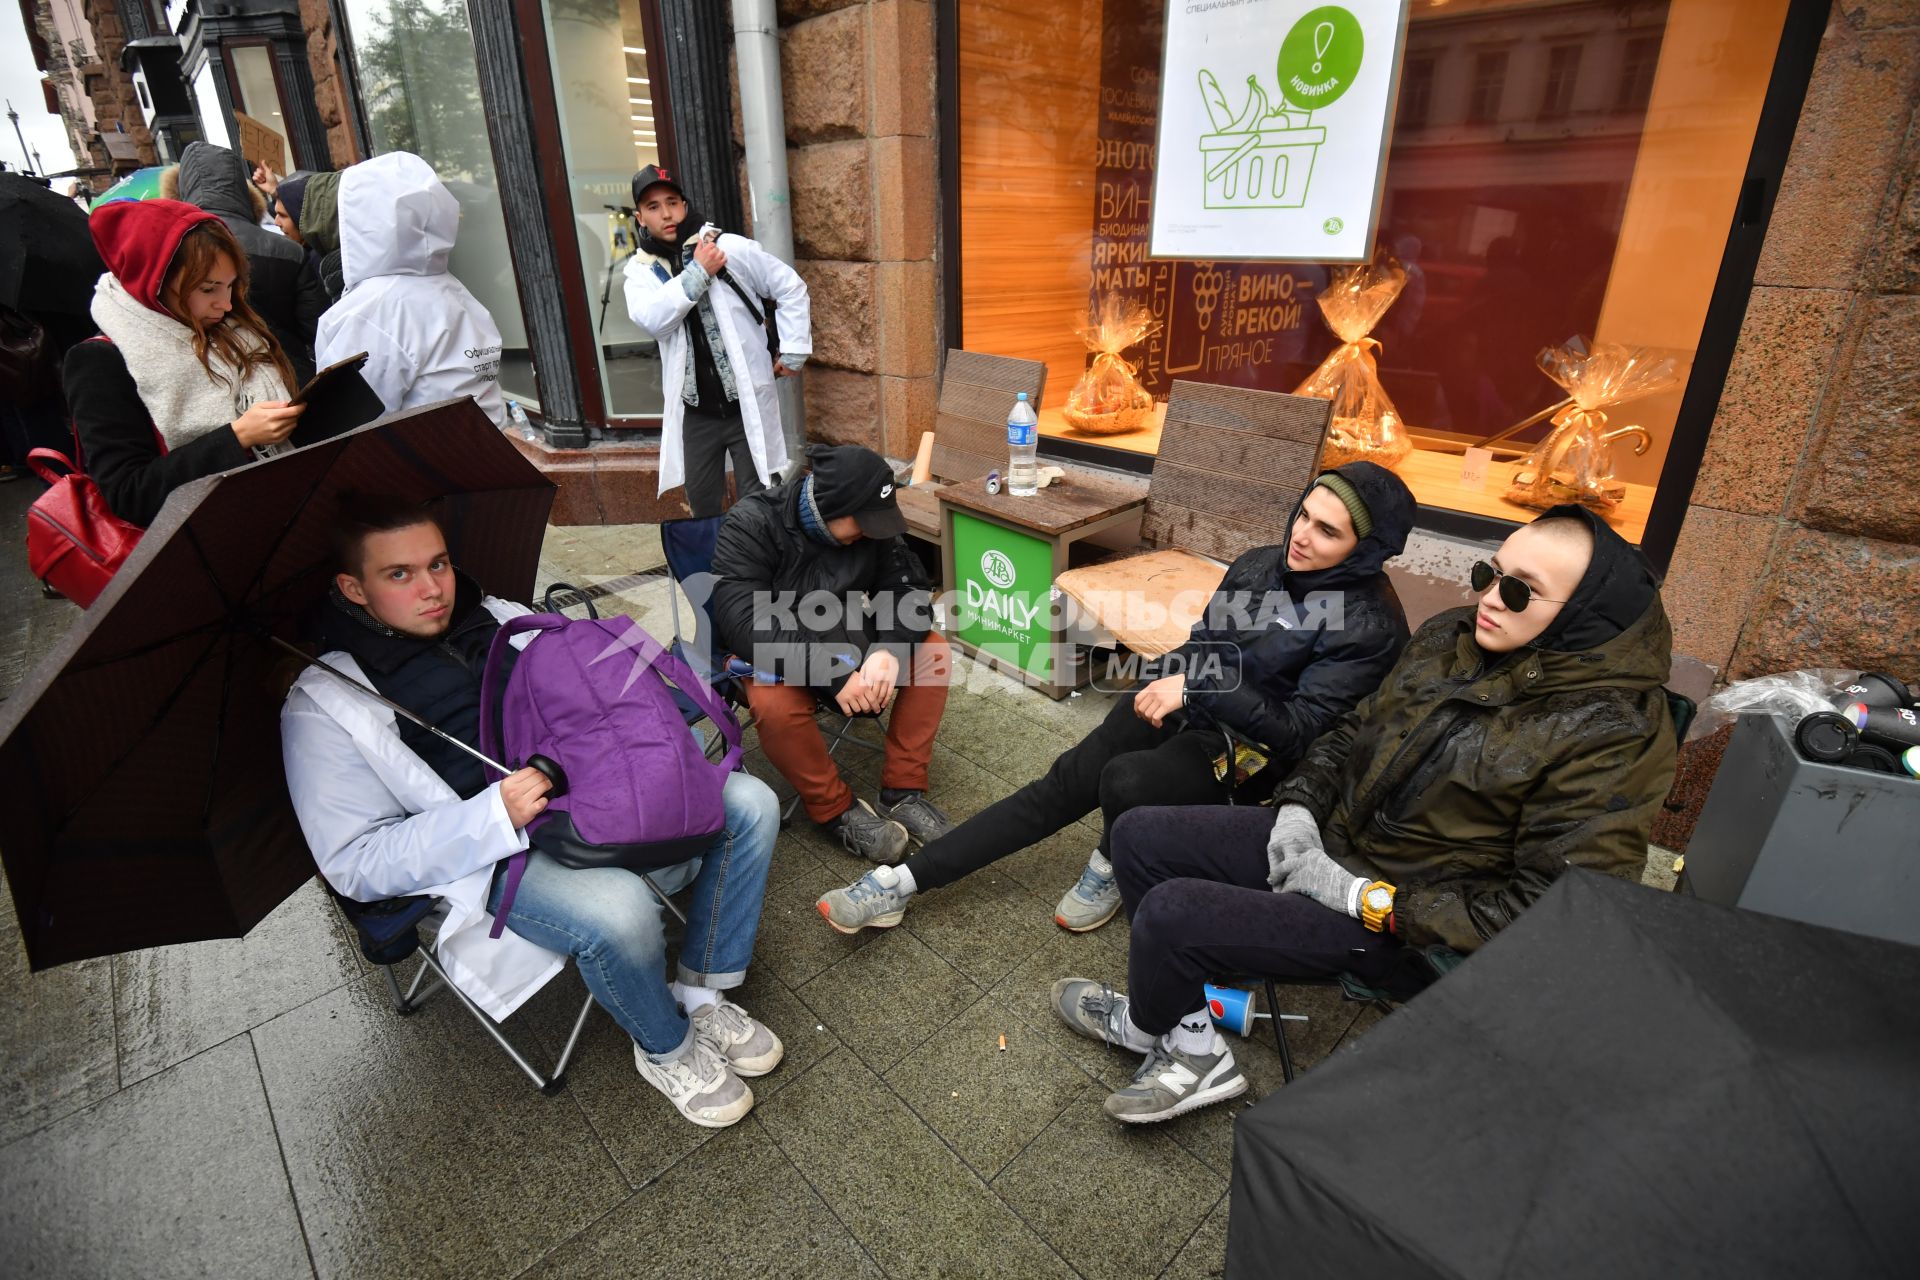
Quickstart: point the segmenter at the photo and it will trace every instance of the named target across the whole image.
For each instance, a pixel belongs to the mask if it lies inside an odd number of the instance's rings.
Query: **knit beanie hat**
[[[1319,476],[1312,487],[1324,487],[1342,502],[1348,511],[1357,538],[1365,538],[1370,534],[1373,524],[1371,514],[1358,490],[1344,477],[1337,473],[1330,471]]]

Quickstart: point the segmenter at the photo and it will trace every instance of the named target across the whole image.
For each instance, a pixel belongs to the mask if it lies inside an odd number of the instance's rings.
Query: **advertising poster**
[[[1344,4],[1319,4],[1309,0],[1169,0],[1165,25],[1149,252],[1154,258],[1337,262],[1365,262],[1372,249],[1397,75],[1407,16],[1407,0],[1349,0]]]
[[[1148,256],[1155,163],[1155,120],[1161,95],[1162,17],[1157,4],[1146,10],[1146,20],[1108,23],[1103,32],[1095,196],[1092,283],[1095,296],[1114,296],[1146,306],[1161,326],[1126,357],[1139,365],[1139,382],[1160,400],[1167,397],[1176,378],[1226,385],[1289,389],[1305,377],[1336,342],[1320,318],[1316,300],[1327,279],[1327,270],[1316,262],[1288,265],[1210,259],[1176,261]]]

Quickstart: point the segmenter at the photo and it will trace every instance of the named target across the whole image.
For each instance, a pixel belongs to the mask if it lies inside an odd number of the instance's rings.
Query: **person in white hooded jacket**
[[[631,319],[660,343],[664,400],[659,488],[661,494],[684,483],[692,516],[716,516],[724,510],[726,465],[731,458],[738,497],[766,489],[789,462],[774,379],[798,374],[811,351],[809,299],[806,283],[785,263],[743,235],[725,234],[695,243],[706,224],[665,169],[648,165],[633,178],[640,250],[626,266],[625,295]],[[773,298],[780,356],[777,367],[769,355],[764,322],[767,298]]]
[[[568,868],[531,846],[525,827],[545,808],[546,779],[529,767],[492,782],[480,762],[327,672],[310,666],[294,681],[281,714],[282,751],[293,808],[322,875],[336,892],[359,903],[417,894],[439,898],[446,912],[435,942],[436,955],[458,988],[496,1021],[511,1014],[574,957],[587,988],[633,1041],[637,1072],[694,1124],[719,1128],[739,1121],[754,1104],[744,1079],[772,1071],[784,1055],[780,1038],[725,997],[746,979],[779,821],[778,804],[767,784],[741,771],[728,776],[723,793],[725,825],[697,859],[655,873],[664,892],[690,891],[687,932],[679,948],[677,981],[667,982],[662,909],[640,876],[619,868]],[[395,499],[346,494],[333,530],[337,577],[307,627],[323,661],[467,743],[477,739],[485,656],[501,623],[529,610],[490,596],[451,565],[444,533],[427,509]],[[517,886],[507,874],[510,858],[527,853]],[[530,633],[510,640],[517,649],[541,642]]]
[[[344,294],[319,320],[315,344],[315,364],[321,368],[364,351],[369,355],[361,374],[390,413],[470,394],[496,425],[506,426],[507,416],[497,381],[503,339],[491,314],[446,268],[461,221],[458,202],[425,161],[409,152],[391,152],[355,165],[342,172],[337,204]]]

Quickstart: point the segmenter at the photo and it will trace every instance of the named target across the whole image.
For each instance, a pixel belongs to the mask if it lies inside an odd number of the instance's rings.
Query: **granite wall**
[[[797,267],[812,295],[814,352],[804,381],[808,437],[829,442],[863,444],[896,456],[911,457],[921,432],[932,428],[940,352],[939,273],[936,257],[939,209],[935,101],[935,14],[929,0],[780,0],[782,78]]]
[[[310,71],[314,82],[315,101],[319,116],[326,129],[332,169],[342,169],[361,159],[348,114],[348,90],[340,75],[338,57],[340,41],[334,26],[329,0],[299,0]]]
[[[1835,0],[1767,234],[1746,317],[1664,592],[1675,623],[1677,649],[1712,664],[1727,680],[1816,664],[1888,670],[1920,682],[1920,295],[1920,0]]]

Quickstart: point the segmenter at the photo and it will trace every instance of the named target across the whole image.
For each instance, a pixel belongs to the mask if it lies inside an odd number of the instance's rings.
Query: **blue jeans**
[[[573,956],[592,996],[643,1049],[652,1054],[671,1054],[690,1036],[689,1022],[666,984],[664,910],[639,875],[617,868],[569,869],[536,850],[530,854],[505,924],[516,934],[540,946]],[[679,979],[686,984],[725,990],[741,985],[753,951],[771,856],[780,825],[779,802],[764,783],[742,772],[728,776],[724,789],[725,827],[698,859],[653,874],[668,892],[692,883],[687,930],[679,952]],[[496,872],[487,907],[496,911],[506,877]]]

